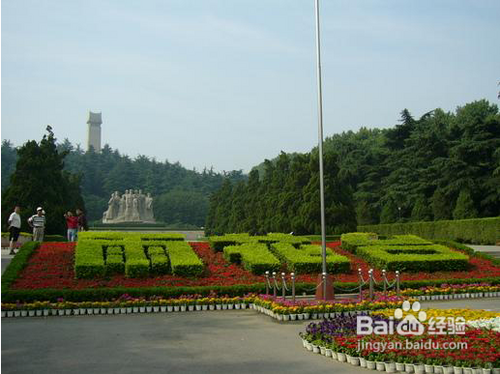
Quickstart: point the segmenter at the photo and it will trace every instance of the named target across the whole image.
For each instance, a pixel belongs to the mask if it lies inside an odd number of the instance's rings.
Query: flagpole
[[[322,262],[323,298],[326,299],[327,281],[326,245],[325,211],[324,186],[323,150],[323,120],[322,97],[321,57],[320,50],[320,31],[319,8],[319,0],[315,0],[315,12],[316,34],[316,51],[317,73],[317,85],[318,107],[318,140],[319,162],[320,186],[321,221],[321,234]]]

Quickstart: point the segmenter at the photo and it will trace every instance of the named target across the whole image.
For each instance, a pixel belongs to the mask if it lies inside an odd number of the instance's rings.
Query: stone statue
[[[155,222],[153,210],[153,199],[150,193],[146,195],[143,194],[142,190],[134,190],[130,189],[125,191],[122,195],[117,191],[112,194],[108,204],[108,209],[103,214],[103,223],[137,222]]]

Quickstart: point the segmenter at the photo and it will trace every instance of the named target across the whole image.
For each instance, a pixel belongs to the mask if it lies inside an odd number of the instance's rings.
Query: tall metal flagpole
[[[315,10],[316,32],[316,47],[317,67],[318,113],[318,140],[319,162],[320,184],[321,219],[321,232],[322,260],[323,298],[326,299],[327,281],[326,247],[325,211],[324,186],[323,154],[323,122],[322,99],[321,59],[320,52],[320,31],[319,8],[319,0],[315,0]]]

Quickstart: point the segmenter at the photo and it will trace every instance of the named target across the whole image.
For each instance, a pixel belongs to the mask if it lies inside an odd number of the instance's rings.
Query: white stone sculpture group
[[[144,195],[141,190],[125,190],[125,193],[122,195],[117,191],[112,194],[108,204],[108,209],[103,214],[103,223],[136,222],[155,222],[153,211],[153,199],[150,193]]]

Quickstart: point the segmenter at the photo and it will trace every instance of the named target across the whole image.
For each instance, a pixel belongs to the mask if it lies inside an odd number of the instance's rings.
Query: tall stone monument
[[[153,199],[150,193],[144,195],[141,190],[134,190],[130,189],[125,191],[122,195],[117,191],[112,194],[108,204],[108,209],[103,214],[103,223],[117,223],[126,222],[149,223],[153,223],[155,222],[153,210]]]
[[[88,139],[87,150],[90,150],[91,146],[93,147],[95,152],[101,152],[101,134],[102,112],[96,113],[89,111],[88,122],[87,120],[88,128]]]

